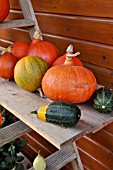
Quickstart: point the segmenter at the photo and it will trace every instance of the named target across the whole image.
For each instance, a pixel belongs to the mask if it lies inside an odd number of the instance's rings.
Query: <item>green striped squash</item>
[[[75,125],[76,125],[79,120],[81,116],[81,110],[73,103],[66,102],[62,102],[56,101],[57,102],[53,102],[47,105],[39,107],[39,109],[35,111],[34,111],[30,113],[34,113],[38,115],[36,116],[41,120],[52,123],[58,125],[66,127],[71,127]]]
[[[94,109],[98,110],[99,112],[106,113],[106,114],[112,112],[113,110],[113,91],[106,87],[102,87],[98,89],[97,89],[94,95],[93,100],[93,105]]]

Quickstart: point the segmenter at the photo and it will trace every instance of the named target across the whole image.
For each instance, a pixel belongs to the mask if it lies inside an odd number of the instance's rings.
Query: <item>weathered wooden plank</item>
[[[54,149],[56,148],[52,145],[46,140],[37,133],[36,133],[34,138],[32,135],[34,133],[30,133],[25,134],[23,137],[22,135],[22,139],[25,139],[29,141],[28,144],[29,146],[33,146],[33,150],[35,153],[35,157],[36,155],[37,154],[39,149],[41,150],[41,154],[45,157],[46,157],[56,151],[58,149]],[[28,154],[30,152],[25,148],[27,150]]]
[[[113,166],[113,161],[112,163],[113,158],[113,154],[112,154],[111,150],[108,149],[104,147],[100,144],[99,143],[94,141],[89,138],[84,137],[84,138],[81,139],[77,141],[77,146],[87,154],[87,153],[96,161],[100,163],[102,162],[103,166],[109,168],[107,169],[111,170]],[[93,166],[92,163],[91,165]]]
[[[36,19],[32,5],[30,0],[19,0],[19,3],[22,9],[23,14],[25,19],[29,19],[34,21],[35,23],[35,25],[31,27],[28,27],[28,28],[30,35],[31,39],[33,36],[35,31],[40,29],[38,23],[38,21]]]
[[[87,166],[87,170],[99,170],[97,169],[102,170],[112,170],[108,168],[104,163],[105,162],[101,162],[99,161],[89,154],[81,149],[79,149],[79,152],[82,160],[83,166],[84,164],[86,168]],[[94,151],[95,153],[95,150]]]
[[[85,66],[93,72],[96,77],[98,83],[103,85],[107,87],[109,87],[113,89],[113,70],[108,69],[94,65],[87,63],[85,63],[84,66]]]
[[[15,115],[21,120],[42,136],[51,143],[58,148],[67,141],[74,138],[75,136],[79,137],[85,133],[86,133],[91,129],[90,125],[89,125],[82,120],[74,127],[72,128],[65,128],[58,126],[45,122],[42,121],[36,118],[38,117],[35,115],[30,114],[31,111],[36,110],[39,106],[44,105],[50,103],[50,101],[44,99],[39,97],[35,94],[25,91],[19,88],[14,82],[10,82],[4,81],[1,79],[0,78],[1,83],[0,84],[0,104],[6,108],[8,110]]]
[[[31,20],[23,19],[19,20],[17,20],[5,21],[1,23],[0,24],[0,30],[3,29],[7,29],[17,27],[22,27],[31,26],[35,25],[35,22]]]
[[[36,115],[34,115],[30,114],[31,111],[36,110],[39,106],[44,105],[49,103],[50,101],[44,99],[39,97],[35,94],[26,91],[19,88],[15,83],[10,81],[9,82],[1,80],[0,78],[1,83],[0,84],[0,104],[2,105],[8,110],[15,115],[21,120],[24,122],[34,130],[40,134],[51,143],[58,148],[67,141],[74,138],[78,138],[87,133],[94,130],[95,131],[105,126],[106,123],[109,123],[113,121],[113,112],[110,114],[101,114],[96,111],[87,103],[78,105],[78,106],[81,110],[82,114],[81,119],[75,127],[69,128],[65,128],[42,121],[36,118]]]
[[[97,43],[90,42],[81,40],[79,40],[72,38],[68,38],[61,36],[57,36],[49,34],[43,34],[43,38],[46,40],[51,42],[56,45],[59,49],[62,55],[64,53],[66,49],[69,44],[73,44],[74,48],[74,51],[80,51],[80,53],[81,53],[79,57],[82,61],[90,63],[103,67],[112,69],[113,67],[113,47],[109,45],[105,45]],[[30,41],[29,35],[27,31],[25,30],[15,29],[12,30],[8,29],[7,32],[4,30],[0,30],[1,38],[1,39],[5,39],[11,41]],[[2,40],[2,42],[0,42],[0,45],[4,45]]]
[[[67,37],[72,37],[77,39],[81,39],[90,41],[99,42],[105,44],[109,44],[113,45],[113,41],[112,36],[113,38],[113,31],[112,33],[113,27],[113,19],[98,18],[79,16],[74,16],[66,15],[68,16],[63,15],[53,14],[52,15],[47,13],[36,13],[36,18],[40,26],[41,31],[46,33],[59,35]],[[7,19],[11,20],[17,18],[22,18],[22,15],[19,13],[12,11],[8,17]],[[46,28],[45,26],[46,24]]]
[[[108,150],[113,151],[113,134],[112,134],[107,131],[103,129],[101,130],[96,133],[91,133],[87,135],[87,137],[94,141],[99,143],[101,145],[108,149]]]
[[[113,12],[112,14],[113,5],[113,1],[111,0],[104,1],[102,0],[96,0],[93,2],[94,1],[84,0],[72,0],[68,1],[62,0],[53,0],[55,1],[47,0],[41,0],[35,1],[37,0],[32,0],[33,7],[35,11],[45,12],[52,13],[68,14],[79,15],[91,16],[104,17],[109,17],[113,18]],[[11,4],[11,8],[14,9],[20,9],[19,6],[18,1],[10,0]]]
[[[1,129],[0,130],[0,146],[1,146],[12,141],[13,140],[20,137],[30,131],[31,131],[31,128],[24,123],[20,121],[18,121]]]

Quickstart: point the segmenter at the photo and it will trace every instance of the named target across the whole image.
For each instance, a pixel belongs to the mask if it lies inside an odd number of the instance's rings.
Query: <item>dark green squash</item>
[[[36,113],[39,119],[55,124],[62,126],[69,127],[71,127],[75,125],[79,120],[81,115],[81,111],[75,104],[67,102],[53,102],[48,105],[42,106],[36,111],[31,112],[33,113]]]
[[[94,95],[93,98],[93,105],[94,109],[98,110],[99,112],[106,113],[106,114],[112,112],[113,110],[113,91],[106,87],[102,87],[96,90]]]

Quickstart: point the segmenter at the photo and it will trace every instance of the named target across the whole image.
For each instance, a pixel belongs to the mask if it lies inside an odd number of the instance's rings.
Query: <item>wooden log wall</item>
[[[92,1],[88,0],[45,0],[31,0],[40,28],[43,34],[43,39],[53,43],[57,46],[62,54],[66,51],[65,50],[69,44],[73,44],[75,52],[78,51],[81,53],[80,58],[86,67],[90,69],[95,75],[99,84],[101,84],[113,88],[113,11],[113,0],[96,0]],[[77,143],[82,161],[85,169],[88,170],[113,170],[113,127],[113,123],[105,128],[94,134],[90,134],[81,139],[77,141]],[[33,131],[23,137],[28,139],[28,144],[23,152],[28,156],[30,160],[33,160],[37,153],[40,148],[41,148],[42,153],[45,157],[52,153],[56,151],[56,148],[46,141],[39,135],[38,135]],[[0,30],[0,46],[6,47],[12,43],[16,41],[30,41],[30,37],[26,28],[12,28],[14,29]],[[19,5],[18,0],[10,0],[11,8],[10,13],[6,20],[9,20],[23,18],[23,16]],[[70,166],[66,167],[62,169],[69,169]]]

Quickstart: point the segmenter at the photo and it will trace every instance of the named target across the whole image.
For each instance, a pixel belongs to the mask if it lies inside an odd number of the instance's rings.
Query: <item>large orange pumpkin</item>
[[[3,22],[5,20],[9,13],[10,9],[10,5],[9,0],[0,0],[0,22]]]
[[[51,67],[45,74],[42,80],[42,89],[45,95],[50,99],[54,101],[62,101],[76,103],[81,103],[87,101],[92,95],[96,89],[97,84],[96,79],[92,72],[88,69],[84,67],[80,66],[75,66],[72,64],[74,63],[70,64],[71,60],[69,60],[69,66],[68,63],[68,59],[64,64]]]

